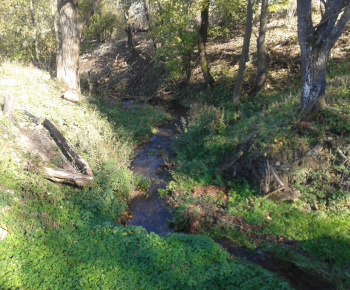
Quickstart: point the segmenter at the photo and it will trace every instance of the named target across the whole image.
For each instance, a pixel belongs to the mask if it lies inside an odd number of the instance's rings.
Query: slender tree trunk
[[[209,10],[210,0],[202,0],[201,3],[201,18],[199,28],[199,34],[198,47],[201,65],[201,68],[205,81],[209,88],[213,86],[214,84],[214,80],[210,72],[210,69],[207,62],[206,55],[206,45],[208,30],[209,14]]]
[[[257,74],[255,90],[255,93],[257,96],[264,87],[266,82],[266,72],[267,68],[266,59],[266,54],[265,39],[267,24],[268,1],[269,0],[262,0],[261,9],[260,23],[259,32],[259,36],[257,42]]]
[[[59,36],[57,19],[55,11],[55,7],[57,6],[57,0],[51,0],[51,17],[54,30],[55,44],[55,53],[56,59],[55,63],[56,65],[56,69],[58,66],[58,62],[60,49],[60,45]]]
[[[153,44],[155,50],[157,50],[157,46],[154,36],[152,36],[152,32],[153,28],[151,22],[151,20],[149,10],[147,5],[147,1],[145,0],[143,0],[143,5],[145,13],[147,23],[149,32],[151,35],[152,40]]]
[[[35,11],[34,7],[33,2],[34,1],[30,0],[30,13],[33,27],[34,37],[35,56],[35,57],[34,61],[35,65],[39,65],[40,53],[40,34],[38,30],[37,24],[37,20]]]
[[[350,5],[348,0],[330,0],[322,2],[324,9],[320,23],[314,26],[312,19],[312,0],[297,0],[298,26],[298,36],[301,53],[302,81],[301,108],[307,114],[325,106],[326,72],[326,67],[330,51],[345,29],[350,19]]]
[[[133,42],[133,29],[131,25],[129,23],[127,27],[125,30],[126,34],[127,32],[127,36],[128,40],[127,41],[128,47],[130,50],[132,54],[133,55],[137,55],[137,53],[134,47]]]
[[[248,61],[249,55],[250,41],[252,32],[253,18],[253,7],[255,3],[255,0],[247,0],[248,4],[247,5],[247,12],[246,23],[244,40],[243,44],[242,51],[239,62],[239,68],[233,95],[233,103],[237,103],[241,97],[241,93],[244,77],[246,66],[246,62]]]
[[[185,83],[188,84],[190,83],[191,77],[191,69],[192,71],[191,64],[191,55],[189,54],[184,53],[182,58],[183,62],[183,68],[185,72],[186,76]]]

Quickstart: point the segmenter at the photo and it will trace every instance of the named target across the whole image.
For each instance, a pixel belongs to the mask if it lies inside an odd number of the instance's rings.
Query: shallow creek
[[[172,137],[177,134],[177,128],[176,124],[180,124],[180,119],[185,116],[186,110],[182,107],[171,106],[169,110],[175,121],[158,129],[157,133],[152,136],[149,142],[137,151],[137,155],[131,164],[131,168],[133,172],[144,176],[152,180],[152,184],[146,195],[138,196],[132,200],[129,207],[132,218],[128,219],[125,225],[135,225],[144,227],[149,232],[153,232],[163,236],[174,231],[170,225],[172,218],[172,214],[165,201],[158,196],[158,189],[165,188],[168,182],[166,180],[168,173],[163,167],[165,163],[163,156],[170,158],[174,154],[171,150],[171,143]],[[217,242],[232,255],[259,265],[264,268],[282,277],[290,283],[293,288],[298,289],[336,289],[335,286],[315,276],[300,269],[292,263],[274,258],[271,253],[263,252],[252,252],[236,246],[230,241],[226,239],[218,239]],[[125,108],[130,108],[133,104],[129,101],[124,104]]]

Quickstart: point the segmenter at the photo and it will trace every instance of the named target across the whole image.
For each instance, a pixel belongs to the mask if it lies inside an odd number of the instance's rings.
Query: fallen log
[[[37,117],[26,111],[23,112],[28,116],[37,124],[42,124],[49,131],[50,135],[60,149],[62,153],[73,166],[79,170],[79,172],[74,172],[57,168],[53,164],[44,161],[34,164],[35,168],[42,174],[50,180],[57,182],[70,184],[80,186],[85,186],[93,180],[93,174],[91,169],[87,162],[77,153],[73,147],[51,122],[47,118],[41,123],[41,119]]]
[[[43,126],[47,129],[59,148],[60,148],[62,152],[69,161],[74,165],[76,165],[79,170],[84,174],[88,176],[93,176],[92,170],[90,168],[87,162],[82,158],[79,155],[74,149],[73,147],[57,129],[48,119],[44,119]]]
[[[79,173],[68,172],[68,171],[56,168],[48,167],[44,166],[40,168],[37,169],[50,180],[61,183],[65,183],[73,185],[84,186],[91,182],[93,180],[93,176],[91,175],[87,175]]]

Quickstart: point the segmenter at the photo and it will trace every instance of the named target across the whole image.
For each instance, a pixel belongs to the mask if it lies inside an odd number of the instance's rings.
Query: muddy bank
[[[267,270],[275,273],[279,276],[285,278],[290,284],[294,288],[298,290],[311,289],[309,290],[330,289],[336,289],[335,285],[332,284],[310,273],[304,271],[299,268],[294,264],[290,262],[281,260],[273,257],[271,253],[265,252],[255,253],[239,247],[236,247],[230,240],[226,239],[216,239],[215,241],[221,245],[224,249],[232,255],[243,259],[259,265]]]

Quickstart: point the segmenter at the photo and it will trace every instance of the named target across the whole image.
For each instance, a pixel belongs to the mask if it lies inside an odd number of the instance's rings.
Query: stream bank
[[[178,132],[177,128],[180,124],[181,118],[186,116],[186,109],[179,106],[171,106],[169,110],[175,121],[159,128],[158,130],[142,148],[137,149],[137,155],[131,164],[132,171],[152,180],[152,183],[146,194],[133,198],[130,203],[129,209],[132,217],[126,221],[126,225],[132,225],[141,226],[149,232],[153,232],[159,235],[164,236],[175,231],[171,225],[173,218],[171,209],[167,205],[164,199],[161,199],[158,194],[158,189],[165,189],[168,183],[167,178],[169,174],[166,169],[167,165],[165,160],[170,161],[174,155],[171,149],[171,140]],[[267,270],[275,273],[289,282],[292,287],[296,289],[337,289],[334,285],[310,273],[304,271],[291,262],[281,260],[274,257],[272,253],[264,252],[253,252],[237,246],[231,241],[227,239],[216,239],[215,242],[219,243],[224,249],[232,255],[260,266]],[[126,107],[133,106],[131,102],[123,104]]]

